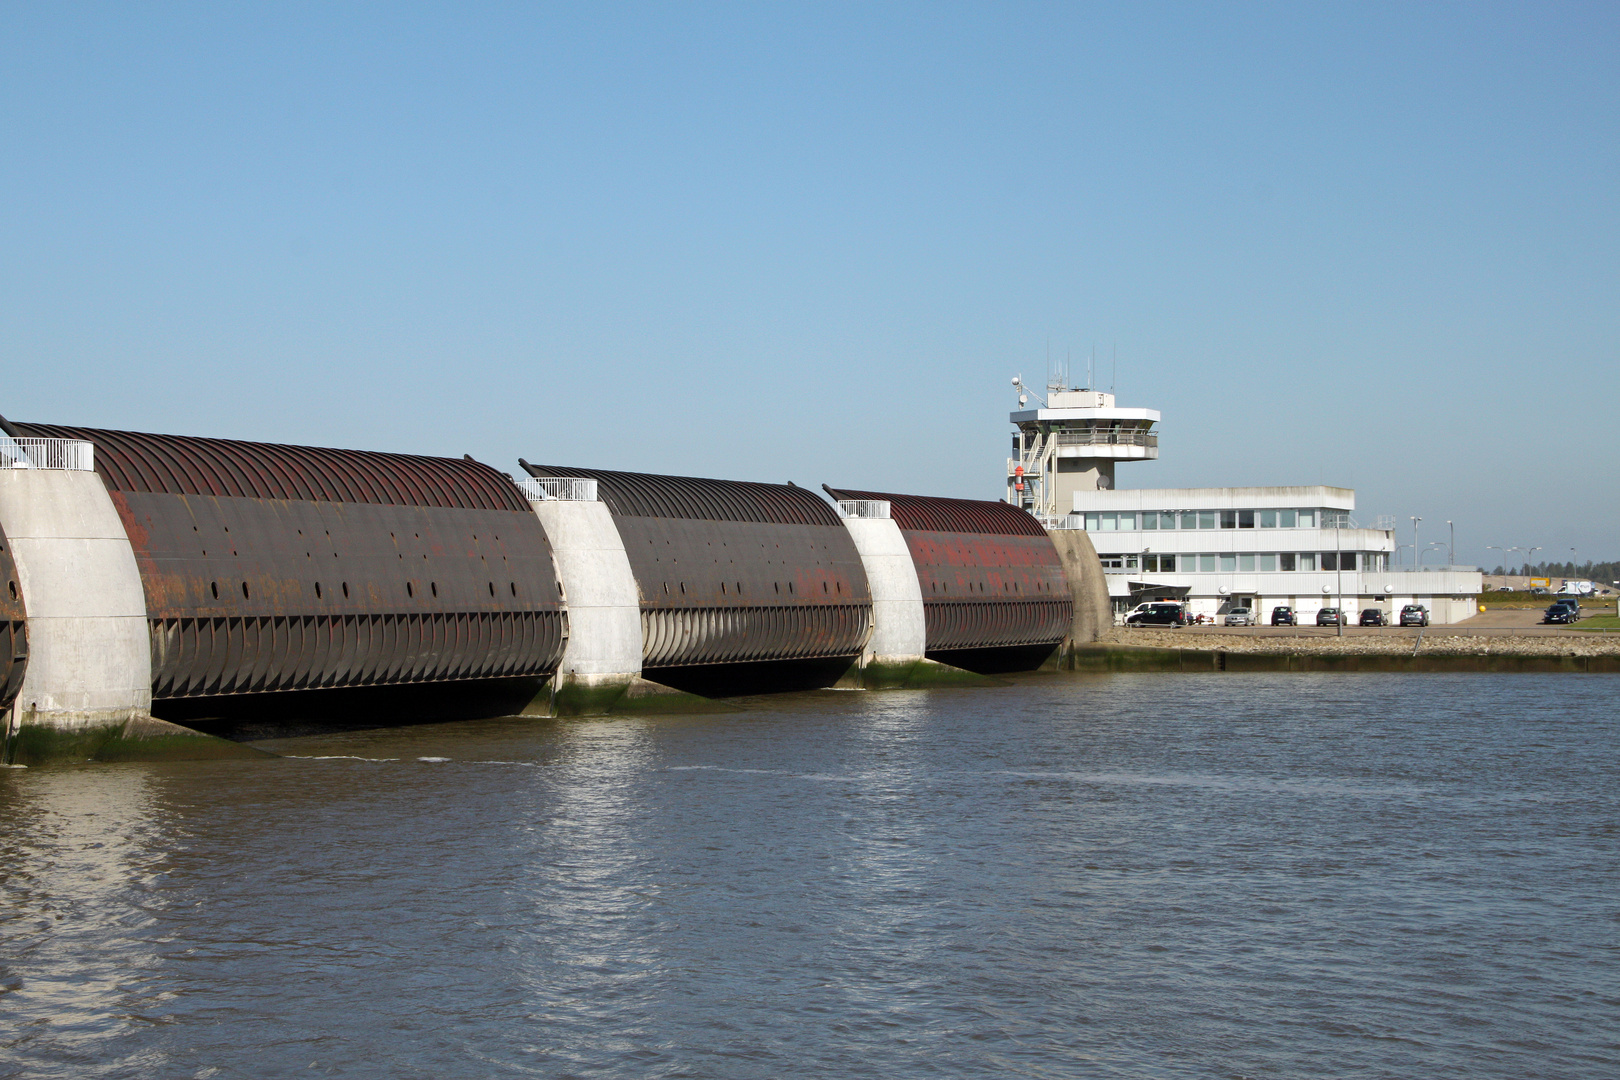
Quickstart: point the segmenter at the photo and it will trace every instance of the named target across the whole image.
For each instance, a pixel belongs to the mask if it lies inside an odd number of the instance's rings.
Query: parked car
[[[1572,606],[1561,603],[1555,603],[1547,609],[1541,622],[1545,624],[1567,624],[1575,622],[1579,617],[1578,612]]]
[[[1254,622],[1251,610],[1245,607],[1239,607],[1229,610],[1224,619],[1224,626],[1253,626]]]
[[[1361,613],[1359,619],[1359,626],[1384,626],[1389,623],[1382,609],[1376,608],[1366,608]]]
[[[1275,606],[1271,614],[1271,625],[1275,626],[1282,625],[1297,626],[1296,614],[1290,606]]]
[[[1347,620],[1345,613],[1338,607],[1324,607],[1317,612],[1316,625],[1322,626],[1345,625]]]
[[[1141,605],[1130,613],[1125,620],[1127,626],[1163,625],[1172,626],[1184,626],[1187,620],[1182,604],[1165,602],[1155,602]]]
[[[1557,623],[1568,624],[1578,621],[1581,616],[1578,601],[1573,597],[1562,597],[1553,603],[1544,614],[1543,623],[1550,624]]]
[[[1410,604],[1403,607],[1400,616],[1400,626],[1429,626],[1429,612],[1426,607],[1416,604]]]

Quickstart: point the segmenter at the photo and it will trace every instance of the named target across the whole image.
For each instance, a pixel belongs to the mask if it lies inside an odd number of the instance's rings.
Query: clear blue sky
[[[1163,410],[1162,461],[1120,468],[1120,486],[1331,483],[1357,487],[1361,514],[1423,515],[1425,542],[1456,519],[1459,560],[1496,559],[1484,544],[1542,545],[1540,557],[1620,557],[1620,122],[1620,7],[1613,4],[763,5],[21,5],[0,6],[0,413],[20,419],[478,457],[514,469],[514,459],[999,498],[1013,373],[1042,378],[1047,350],[1117,354],[1120,402]]]

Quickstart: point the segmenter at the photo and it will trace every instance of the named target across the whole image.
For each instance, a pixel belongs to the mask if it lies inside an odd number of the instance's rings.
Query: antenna
[[[1117,388],[1117,341],[1113,347],[1113,376],[1111,382],[1111,393],[1115,392]]]

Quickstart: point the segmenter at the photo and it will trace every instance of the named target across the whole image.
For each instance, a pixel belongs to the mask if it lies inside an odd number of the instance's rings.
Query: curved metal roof
[[[488,465],[468,460],[106,430],[42,424],[14,424],[24,436],[84,440],[95,445],[95,469],[111,489],[124,491],[458,508],[497,509],[529,512],[528,502],[506,476]]]
[[[553,476],[597,479],[599,495],[613,515],[808,525],[839,527],[840,521],[831,505],[810,490],[791,485],[670,476],[532,464],[520,458],[520,465],[533,477]]]
[[[825,490],[836,500],[887,500],[891,506],[891,517],[902,530],[915,530],[1012,535],[1046,536],[1046,532],[1035,518],[1022,509],[1004,502],[921,496],[831,488],[824,485]]]

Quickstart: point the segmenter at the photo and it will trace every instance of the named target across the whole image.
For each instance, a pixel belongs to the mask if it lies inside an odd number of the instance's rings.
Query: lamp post
[[[1534,551],[1543,549],[1541,545],[1522,549],[1525,553],[1525,574],[1529,577],[1530,569],[1530,559]]]
[[[1503,559],[1504,557],[1504,562],[1502,566],[1505,575],[1507,568],[1505,560],[1506,556],[1505,549],[1497,545],[1486,545],[1486,550],[1498,550],[1504,552]]]
[[[1448,543],[1448,566],[1455,566],[1455,560],[1454,551],[1455,531],[1453,521],[1448,519],[1446,522],[1450,531],[1450,539]]]
[[[1413,524],[1414,534],[1413,545],[1414,559],[1418,550],[1418,525],[1422,519],[1420,516],[1409,516]]]

